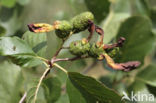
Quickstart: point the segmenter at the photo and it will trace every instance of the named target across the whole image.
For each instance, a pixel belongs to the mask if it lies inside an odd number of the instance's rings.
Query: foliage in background
[[[50,59],[59,47],[60,41],[54,33],[35,34],[27,31],[27,24],[38,22],[45,22],[52,24],[54,20],[58,20],[69,19],[80,12],[91,11],[95,15],[96,23],[102,27],[103,27],[105,33],[104,38],[104,43],[113,43],[121,36],[125,37],[126,41],[119,54],[116,55],[115,60],[118,62],[125,62],[131,60],[138,60],[142,62],[142,66],[136,70],[127,73],[118,71],[113,71],[108,67],[106,65],[105,61],[97,63],[97,61],[92,59],[73,61],[75,62],[64,62],[58,63],[69,71],[68,76],[64,73],[56,68],[52,69],[49,75],[43,82],[37,97],[37,103],[94,103],[98,100],[101,103],[108,103],[108,101],[112,103],[120,103],[122,92],[125,91],[130,94],[131,91],[145,93],[151,93],[155,95],[156,83],[156,67],[155,63],[156,59],[156,48],[155,44],[156,28],[156,4],[155,0],[56,0],[0,0],[0,37],[0,55],[4,55],[0,57],[0,103],[17,103],[23,95],[25,91],[29,91],[27,95],[27,102],[29,103],[33,97],[35,86],[38,81],[38,78],[42,75],[44,66],[38,58],[38,56],[44,57]],[[69,45],[71,41],[79,40],[84,37],[86,37],[86,32],[81,34],[72,36],[70,40],[67,41],[65,45]],[[73,56],[65,51],[61,51],[61,57]],[[118,92],[118,93],[111,90],[112,89]],[[19,36],[17,37],[10,37],[12,36]],[[89,67],[91,70],[87,71]],[[93,79],[94,76],[97,80]],[[80,72],[81,74],[74,72]]]

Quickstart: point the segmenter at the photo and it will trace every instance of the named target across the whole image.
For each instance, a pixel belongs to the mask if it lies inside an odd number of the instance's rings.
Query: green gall
[[[120,49],[121,48],[117,47],[115,48],[114,48],[106,50],[106,54],[107,52],[108,54],[111,58],[116,58],[114,57],[120,54]]]
[[[89,51],[89,56],[93,57],[94,58],[100,59],[104,59],[102,55],[105,53],[104,48],[103,50],[103,45],[100,45],[100,46],[95,43],[94,42],[91,46],[90,50]]]
[[[73,27],[72,26],[70,23],[71,22],[65,21],[57,21],[57,24],[55,28],[55,32],[58,37],[63,39],[68,37],[71,33]]]
[[[69,49],[72,54],[75,55],[79,56],[83,55],[87,55],[89,50],[90,50],[90,45],[86,39],[81,40],[75,41],[70,44],[70,49]]]
[[[81,13],[81,14],[74,17],[71,21],[71,22],[73,25],[73,32],[76,33],[86,30],[89,24],[88,22],[89,20],[93,21],[94,17],[94,15],[90,12],[83,12],[85,13]]]

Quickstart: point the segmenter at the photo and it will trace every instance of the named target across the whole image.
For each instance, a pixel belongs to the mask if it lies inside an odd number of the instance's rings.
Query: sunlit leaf
[[[69,78],[67,82],[67,90],[70,100],[71,103],[81,103],[79,102],[84,103],[96,103],[97,101],[101,103],[121,103],[124,101],[121,101],[121,97],[114,91],[108,88],[99,82],[92,78],[87,76],[82,75],[78,73],[73,72],[69,72],[68,75]]]

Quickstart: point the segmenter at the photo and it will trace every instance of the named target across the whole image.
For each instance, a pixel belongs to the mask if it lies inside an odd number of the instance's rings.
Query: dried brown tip
[[[140,66],[141,63],[138,61],[129,61],[131,62],[121,63],[119,64],[124,68],[123,71],[130,71],[135,69]]]
[[[53,25],[48,24],[44,23],[38,23],[36,24],[28,24],[28,27],[31,32],[39,33],[48,32],[54,30],[54,29]]]
[[[27,25],[28,27],[31,32],[35,32],[35,30],[41,28],[39,27],[35,27],[35,25],[33,24],[29,24]]]
[[[126,39],[124,37],[120,37],[117,43],[117,47],[122,47]]]
[[[107,54],[105,52],[104,56],[107,62],[108,66],[112,68],[112,69],[126,71],[126,72],[129,71],[133,70],[140,66],[141,63],[138,61],[131,61],[124,63],[115,63],[113,59]]]
[[[97,26],[96,25],[95,31],[100,35],[100,40],[99,42],[102,46],[103,43],[104,33],[103,29]]]
[[[89,41],[90,41],[92,37],[95,30],[95,26],[93,22],[94,21],[88,20],[88,24],[89,24],[88,30],[90,33],[87,39]]]
[[[124,37],[120,37],[118,41],[116,42],[118,43],[110,44],[105,44],[103,47],[103,49],[109,49],[117,47],[122,47],[126,39]]]

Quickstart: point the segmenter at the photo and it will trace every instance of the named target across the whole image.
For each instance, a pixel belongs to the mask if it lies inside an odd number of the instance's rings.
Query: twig
[[[104,33],[103,29],[99,27],[96,25],[95,30],[100,36],[100,42],[98,43],[103,44]]]
[[[34,98],[34,102],[33,103],[37,102],[36,101],[38,92],[41,84],[43,80],[46,76],[47,73],[49,72],[50,68],[47,68],[44,72],[40,79],[38,85],[37,83],[37,88],[35,92]]]
[[[88,23],[89,23],[89,27],[88,30],[90,33],[87,39],[88,41],[88,43],[91,39],[95,30],[95,26],[93,22],[94,21],[89,20]]]
[[[20,100],[19,103],[23,103],[25,101],[27,94],[27,93],[26,91]]]
[[[55,66],[66,73],[67,75],[68,71],[59,65],[55,63],[53,65]]]
[[[57,50],[52,59],[55,59],[59,53],[61,51],[62,47],[63,46],[65,41],[63,39],[60,47],[58,50]]]
[[[82,56],[84,57],[78,56],[77,57],[69,58],[56,59],[55,58],[54,62],[65,61],[72,61],[80,59],[88,58],[88,56]]]

